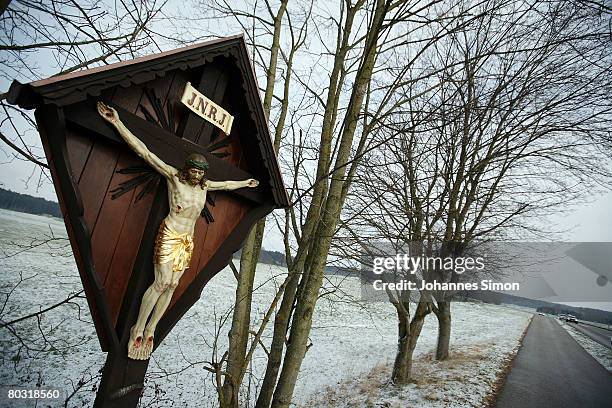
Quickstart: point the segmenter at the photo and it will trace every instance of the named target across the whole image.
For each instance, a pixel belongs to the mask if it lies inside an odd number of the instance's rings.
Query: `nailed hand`
[[[254,179],[248,179],[247,182],[247,187],[251,187],[253,188],[258,186],[260,182]]]
[[[112,123],[116,122],[120,119],[117,112],[114,108],[110,107],[102,102],[97,102],[97,109],[100,115],[106,120]]]

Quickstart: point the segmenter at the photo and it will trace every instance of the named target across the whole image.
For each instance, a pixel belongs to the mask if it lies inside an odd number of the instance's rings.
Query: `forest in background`
[[[29,195],[17,193],[12,191],[0,188],[0,208],[16,211],[39,215],[50,215],[55,217],[62,218],[61,212],[58,203],[38,197],[34,197]]]

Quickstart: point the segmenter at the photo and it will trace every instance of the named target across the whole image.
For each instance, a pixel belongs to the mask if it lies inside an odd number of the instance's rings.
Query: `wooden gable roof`
[[[9,103],[17,105],[25,109],[32,109],[47,105],[54,105],[58,107],[64,107],[103,95],[104,91],[117,86],[126,88],[131,86],[144,84],[158,78],[164,77],[169,71],[194,69],[203,66],[219,56],[232,57],[241,75],[242,89],[252,118],[255,124],[254,132],[259,146],[259,154],[269,177],[269,182],[275,207],[288,207],[289,202],[284,185],[263,108],[256,79],[243,36],[237,35],[209,41],[169,51],[81,71],[66,74],[26,84],[14,81],[9,90],[7,99]]]

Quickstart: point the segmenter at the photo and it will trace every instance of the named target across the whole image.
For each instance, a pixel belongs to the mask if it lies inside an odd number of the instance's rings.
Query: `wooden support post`
[[[120,340],[118,347],[113,349],[108,353],[100,385],[98,389],[94,406],[96,408],[127,408],[136,407],[144,387],[144,379],[147,369],[149,360],[132,360],[127,357],[127,346],[129,339],[129,329],[137,318],[141,299],[148,286],[153,282],[153,249],[158,227],[168,210],[167,199],[167,190],[164,184],[157,188],[155,200],[148,217],[148,221],[134,266],[129,285],[124,298],[121,312],[117,323],[118,333]]]
[[[144,379],[148,366],[149,360],[132,360],[127,357],[127,341],[121,344],[118,350],[113,350],[107,354],[107,358],[103,372],[102,380],[98,389],[94,405],[95,408],[128,408],[137,407],[139,400],[144,388]]]

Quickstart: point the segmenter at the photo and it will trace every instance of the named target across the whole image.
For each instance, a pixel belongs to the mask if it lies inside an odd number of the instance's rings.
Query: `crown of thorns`
[[[206,162],[199,161],[191,159],[187,159],[185,163],[185,167],[188,168],[195,168],[203,170],[207,170],[209,168],[209,164]]]

